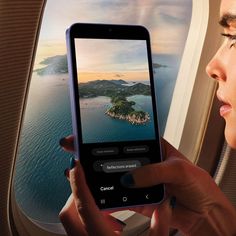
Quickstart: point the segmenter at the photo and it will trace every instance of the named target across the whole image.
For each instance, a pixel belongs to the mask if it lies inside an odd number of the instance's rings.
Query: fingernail
[[[68,179],[69,175],[69,169],[67,167],[64,171],[65,178],[66,176]]]
[[[173,210],[176,206],[176,197],[174,196],[170,198],[170,205]]]
[[[59,142],[60,146],[64,146],[66,143],[66,138],[64,137],[65,138],[61,138]]]
[[[128,173],[124,175],[123,175],[120,180],[122,185],[125,187],[134,187],[135,184],[134,179],[132,175],[133,174]]]
[[[74,168],[76,163],[74,158],[72,157],[70,160],[70,169],[73,169]]]

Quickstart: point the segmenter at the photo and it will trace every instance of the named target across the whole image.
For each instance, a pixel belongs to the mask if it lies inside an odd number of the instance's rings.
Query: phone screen
[[[74,66],[74,76],[73,81],[75,106],[77,134],[79,150],[78,155],[83,166],[88,184],[97,204],[101,209],[145,204],[158,202],[163,199],[164,191],[163,185],[140,189],[128,188],[123,187],[120,182],[121,176],[127,172],[144,165],[160,162],[161,160],[157,119],[157,112],[155,99],[151,60],[150,55],[149,42],[145,37],[132,39],[126,37],[122,38],[106,38],[93,36],[92,38],[84,37],[75,37],[73,43],[75,61]]]
[[[78,73],[78,85],[81,121],[82,135],[82,141],[84,144],[93,143],[105,143],[131,141],[156,140],[155,127],[153,113],[154,113],[150,85],[150,78],[148,64],[147,49],[145,40],[126,40],[92,39],[75,39],[75,43]]]

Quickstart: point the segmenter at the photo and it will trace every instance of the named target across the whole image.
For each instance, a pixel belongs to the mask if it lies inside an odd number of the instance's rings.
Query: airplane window
[[[23,212],[32,219],[42,222],[59,223],[58,214],[70,193],[69,185],[63,173],[69,165],[70,154],[62,152],[58,143],[61,138],[72,133],[68,86],[68,75],[65,39],[65,31],[72,23],[79,22],[113,23],[124,24],[141,24],[149,29],[151,36],[155,83],[158,105],[158,111],[161,135],[163,134],[181,59],[187,37],[192,11],[192,0],[162,0],[134,1],[119,0],[115,1],[105,0],[98,1],[94,0],[76,0],[59,1],[48,0],[46,7],[42,24],[28,98],[18,153],[14,183],[14,189],[17,203]]]

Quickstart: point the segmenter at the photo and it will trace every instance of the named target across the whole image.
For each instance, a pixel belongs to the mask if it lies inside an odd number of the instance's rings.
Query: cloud
[[[158,50],[161,52],[173,50],[173,53],[178,53],[183,46],[191,16],[192,0],[138,0],[134,1],[120,0],[69,0],[57,0],[56,5],[54,0],[48,0],[45,11],[40,38],[43,40],[57,40],[65,41],[65,31],[70,25],[76,22],[92,22],[103,23],[126,24],[141,24],[148,28],[155,46],[154,51]]]

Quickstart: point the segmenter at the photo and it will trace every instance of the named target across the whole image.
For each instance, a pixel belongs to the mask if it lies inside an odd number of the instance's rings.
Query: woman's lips
[[[222,105],[220,107],[220,114],[222,117],[229,113],[230,111],[231,113],[232,107],[226,100],[222,94],[218,91],[217,92],[217,97],[219,101],[220,101]]]
[[[231,105],[227,104],[223,104],[220,108],[220,115],[223,116],[224,116],[229,113],[232,109]]]

